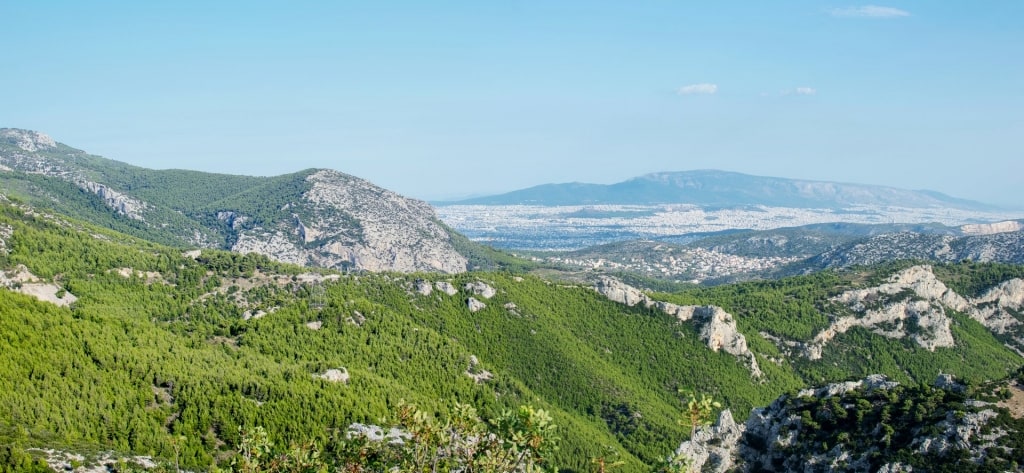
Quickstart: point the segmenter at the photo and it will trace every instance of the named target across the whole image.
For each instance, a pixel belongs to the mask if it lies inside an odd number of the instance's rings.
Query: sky
[[[613,183],[650,172],[717,169],[761,175],[929,189],[990,203],[1024,207],[1024,3],[1019,0],[854,3],[805,1],[479,1],[174,1],[0,1],[0,126],[39,130],[66,144],[105,157],[155,169],[176,168],[249,175],[277,175],[314,167],[340,170],[412,197],[434,200],[498,193],[553,182]]]

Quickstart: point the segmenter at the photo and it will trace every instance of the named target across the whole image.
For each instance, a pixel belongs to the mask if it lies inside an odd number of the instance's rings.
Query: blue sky
[[[0,43],[5,45],[0,70],[0,126],[35,129],[89,152],[147,167],[265,175],[329,166],[411,196],[430,199],[501,192],[548,182],[615,182],[649,172],[712,168],[755,174],[924,188],[988,202],[1024,206],[1024,1],[911,1],[868,3],[793,1],[543,1],[189,2],[64,2],[44,0],[0,3]]]

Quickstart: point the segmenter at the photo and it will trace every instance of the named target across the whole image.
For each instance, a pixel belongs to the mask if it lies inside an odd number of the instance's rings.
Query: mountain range
[[[839,209],[860,206],[922,208],[938,207],[971,210],[992,210],[993,206],[926,190],[909,190],[881,186],[757,176],[716,170],[696,170],[694,171],[652,173],[610,185],[579,183],[547,184],[497,195],[444,203],[441,205],[532,205],[547,206],[612,204],[625,205],[690,204],[705,207],[727,207],[757,205],[775,207]]]

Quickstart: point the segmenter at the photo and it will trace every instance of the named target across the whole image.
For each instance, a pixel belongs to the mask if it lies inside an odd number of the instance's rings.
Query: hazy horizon
[[[548,183],[579,182],[609,184],[653,172],[717,169],[754,175],[932,190],[959,198],[1019,208],[1024,202],[1024,92],[1024,65],[1016,46],[1024,43],[1024,3],[1008,1],[968,4],[905,1],[874,4],[801,1],[690,5],[658,1],[640,4],[595,1],[478,3],[358,2],[306,4],[301,8],[246,2],[177,2],[169,5],[108,1],[92,4],[5,4],[0,10],[6,20],[0,38],[10,45],[0,85],[8,92],[0,112],[0,126],[36,130],[91,153],[141,166],[256,175],[275,175],[313,167],[338,169],[408,196],[434,201],[501,193]]]

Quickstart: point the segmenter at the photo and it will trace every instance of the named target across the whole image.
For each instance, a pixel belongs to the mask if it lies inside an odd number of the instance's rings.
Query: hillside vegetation
[[[327,446],[353,423],[392,425],[397,406],[407,401],[436,416],[450,416],[458,402],[474,406],[485,419],[526,404],[550,413],[561,440],[553,463],[572,471],[587,471],[610,448],[625,462],[621,471],[644,471],[666,458],[690,431],[677,423],[682,410],[680,390],[705,392],[740,414],[819,380],[833,381],[871,371],[909,382],[931,381],[940,370],[970,380],[996,379],[1016,369],[1021,358],[970,316],[953,314],[955,346],[928,350],[906,339],[886,338],[866,329],[849,330],[824,347],[820,361],[786,351],[770,337],[806,341],[828,324],[837,306],[830,299],[845,290],[874,286],[902,268],[823,273],[768,283],[751,283],[652,296],[685,304],[716,304],[733,314],[763,374],[755,377],[745,362],[726,352],[709,349],[696,324],[651,308],[614,303],[587,286],[563,285],[511,272],[478,272],[456,275],[355,273],[344,275],[273,262],[268,257],[209,250],[186,252],[34,209],[22,203],[1,201],[0,206],[0,262],[6,289],[0,289],[0,443],[18,448],[43,447],[69,451],[151,455],[168,465],[176,456],[183,467],[197,470],[236,459],[242,432],[261,427],[276,446],[305,441]],[[967,295],[1020,273],[1010,266],[952,265],[935,271]],[[53,286],[49,299],[32,290]]]

